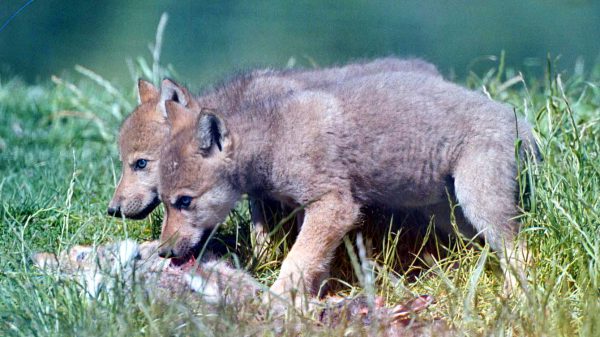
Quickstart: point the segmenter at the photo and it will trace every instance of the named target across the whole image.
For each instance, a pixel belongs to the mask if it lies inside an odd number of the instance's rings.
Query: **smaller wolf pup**
[[[284,93],[263,93],[261,97],[245,96],[250,80],[243,75],[215,89],[214,100],[197,112],[176,101],[168,100],[165,104],[172,131],[161,155],[159,191],[166,210],[161,236],[161,256],[183,257],[188,255],[199,242],[203,232],[223,221],[244,192],[254,198],[271,198],[296,207],[305,206],[305,214],[297,240],[283,262],[279,277],[270,289],[277,294],[292,294],[293,288],[315,296],[335,250],[346,233],[356,226],[363,207],[375,205],[390,209],[448,206],[448,191],[457,200],[467,222],[464,230],[479,233],[498,254],[504,271],[511,265],[521,271],[526,247],[516,246],[515,239],[521,225],[516,221],[518,188],[516,177],[519,164],[515,157],[515,141],[522,140],[522,157],[536,150],[529,123],[514,116],[512,109],[438,77],[397,72],[354,78],[331,85],[327,90],[305,89]],[[508,273],[507,288],[514,281]]]
[[[121,215],[133,219],[143,219],[160,203],[158,195],[158,170],[160,158],[160,148],[167,138],[169,127],[164,110],[164,102],[168,99],[177,99],[193,109],[209,104],[216,99],[211,94],[195,97],[184,88],[168,80],[164,81],[160,91],[149,82],[140,79],[138,83],[139,106],[130,114],[121,127],[119,138],[119,150],[122,163],[122,174],[108,208],[108,214],[120,217]],[[317,87],[346,80],[350,78],[372,74],[398,71],[407,72],[417,72],[427,76],[441,77],[434,65],[418,59],[401,59],[389,57],[366,62],[349,64],[341,67],[307,70],[286,70],[282,71],[266,70],[257,70],[252,72],[252,78],[245,93],[254,99],[262,93],[285,92],[306,87]],[[267,235],[266,223],[259,203],[251,200],[253,223],[260,238]]]

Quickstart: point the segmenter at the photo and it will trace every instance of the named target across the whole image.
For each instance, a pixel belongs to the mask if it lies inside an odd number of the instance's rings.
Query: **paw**
[[[290,311],[303,312],[308,312],[310,308],[311,296],[305,292],[303,287],[298,287],[299,282],[293,282],[288,279],[278,279],[271,287],[268,291],[263,294],[263,304],[267,306],[272,315],[278,316],[283,315]]]

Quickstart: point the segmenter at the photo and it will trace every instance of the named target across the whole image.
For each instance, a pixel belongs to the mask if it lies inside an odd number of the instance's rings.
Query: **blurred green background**
[[[470,70],[486,69],[492,66],[485,55],[498,55],[505,49],[508,64],[527,73],[542,74],[548,52],[554,58],[560,56],[560,68],[572,69],[578,59],[588,64],[597,62],[600,54],[600,1],[515,0],[473,1],[458,0],[450,1],[330,1],[310,0],[281,2],[277,1],[125,1],[37,0],[21,12],[0,34],[0,74],[7,76],[17,75],[29,82],[43,81],[79,64],[91,69],[108,79],[124,83],[130,80],[126,59],[141,56],[149,58],[148,44],[153,41],[161,12],[169,13],[162,56],[163,63],[172,64],[179,78],[195,86],[213,81],[237,69],[258,66],[285,66],[292,57],[300,66],[339,64],[355,59],[391,55],[422,57],[436,64],[446,76],[463,76]],[[28,1],[23,0],[0,0],[0,25]]]

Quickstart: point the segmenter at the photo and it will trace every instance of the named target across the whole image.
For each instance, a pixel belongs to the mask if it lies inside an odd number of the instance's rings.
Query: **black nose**
[[[119,206],[115,207],[111,207],[109,206],[107,210],[108,215],[110,215],[116,217],[121,217],[121,213],[120,208]]]
[[[161,248],[158,253],[159,257],[164,258],[170,258],[174,256],[174,251],[170,248]]]

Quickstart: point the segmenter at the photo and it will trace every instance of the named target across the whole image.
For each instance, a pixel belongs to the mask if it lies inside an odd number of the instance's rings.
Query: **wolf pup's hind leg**
[[[517,203],[515,196],[517,188],[516,173],[516,164],[514,158],[514,154],[509,151],[493,151],[488,149],[495,147],[480,146],[481,151],[472,151],[466,157],[461,158],[454,173],[456,197],[465,216],[476,232],[483,234],[485,240],[498,255],[505,277],[505,291],[510,294],[514,287],[518,285],[515,275],[524,281],[524,267],[526,252],[525,243],[517,243],[515,239],[521,225],[515,219],[518,214]]]

